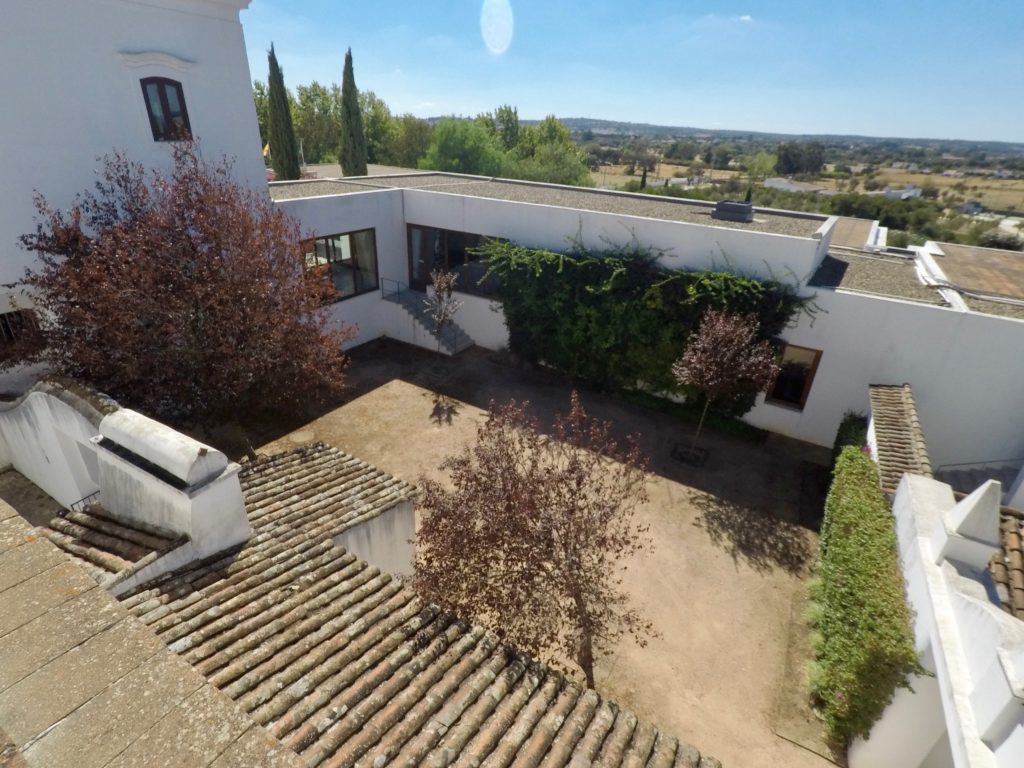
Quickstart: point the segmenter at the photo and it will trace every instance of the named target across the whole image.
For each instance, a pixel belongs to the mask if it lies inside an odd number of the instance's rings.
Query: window
[[[26,328],[34,326],[35,320],[31,312],[27,310],[17,310],[11,312],[0,314],[0,343],[10,343],[17,339]]]
[[[787,344],[782,351],[781,370],[774,386],[767,399],[774,403],[802,409],[806,403],[822,351]]]
[[[191,138],[191,131],[183,94],[181,83],[165,78],[154,77],[141,80],[142,87],[154,140],[159,141],[171,141]]]
[[[321,274],[324,282],[324,302],[332,302],[373,291],[378,288],[378,276],[375,237],[375,230],[368,229],[322,237],[303,242],[306,269]]]
[[[429,283],[431,270],[444,269],[458,273],[457,291],[486,296],[496,293],[496,286],[491,278],[482,283],[488,267],[480,256],[470,251],[491,239],[482,235],[408,224],[408,243],[411,287],[423,291]]]

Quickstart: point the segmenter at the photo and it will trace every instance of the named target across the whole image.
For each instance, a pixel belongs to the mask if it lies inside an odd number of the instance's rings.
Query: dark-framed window
[[[27,310],[16,310],[9,312],[0,314],[0,343],[10,343],[16,340],[22,333],[27,328],[35,326],[35,318],[31,311]]]
[[[142,78],[141,83],[154,140],[159,141],[168,141],[185,140],[191,138],[191,130],[181,83],[167,78],[159,77]]]
[[[302,242],[306,271],[313,271],[322,277],[324,286],[323,299],[329,303],[376,290],[379,285],[375,232],[373,228],[363,230],[324,236]]]
[[[787,344],[782,349],[780,364],[780,373],[771,391],[766,397],[769,402],[802,410],[806,403],[822,354],[820,350]]]
[[[407,229],[410,287],[423,291],[430,282],[430,272],[436,268],[455,272],[458,276],[456,291],[485,296],[490,296],[496,293],[497,286],[493,278],[484,279],[487,269],[486,262],[472,250],[493,238],[483,235],[418,225],[408,224]]]

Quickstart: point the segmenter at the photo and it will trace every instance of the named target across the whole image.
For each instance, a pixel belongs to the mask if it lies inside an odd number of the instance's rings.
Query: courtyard
[[[595,393],[580,392],[588,413],[611,421],[620,433],[636,432],[650,461],[649,501],[639,512],[639,522],[649,525],[653,548],[630,564],[624,587],[658,632],[645,649],[628,640],[600,657],[596,682],[601,693],[732,766],[825,766],[833,763],[806,702],[806,670],[809,654],[806,625],[807,581],[817,546],[817,534],[800,522],[814,520],[820,512],[827,484],[828,450],[771,434],[754,440],[706,430],[699,443],[711,452],[706,465],[695,469],[671,457],[674,444],[688,439],[692,428],[670,416]],[[473,348],[453,359],[382,339],[354,350],[349,374],[350,398],[342,405],[296,429],[268,438],[258,452],[270,453],[320,439],[412,483],[425,476],[440,479],[439,463],[471,442],[489,401],[528,400],[543,424],[568,405],[570,386],[561,376],[516,365],[505,356]]]

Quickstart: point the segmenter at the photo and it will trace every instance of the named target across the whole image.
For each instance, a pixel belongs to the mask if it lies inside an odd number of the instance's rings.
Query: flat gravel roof
[[[823,215],[755,208],[754,222],[748,223],[725,221],[711,218],[712,203],[641,194],[438,173],[412,173],[400,175],[276,183],[270,184],[270,195],[275,200],[351,193],[378,189],[411,188],[492,199],[538,204],[607,213],[809,238],[820,229],[828,217]]]
[[[824,260],[808,284],[813,287],[835,288],[932,304],[941,305],[947,304],[937,289],[923,284],[918,277],[913,260],[889,256],[860,254],[853,251],[841,251],[833,250]]]

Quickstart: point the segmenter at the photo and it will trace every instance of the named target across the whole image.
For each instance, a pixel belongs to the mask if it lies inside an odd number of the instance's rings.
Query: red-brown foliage
[[[705,394],[706,400],[704,410],[694,440],[695,444],[709,405],[716,400],[745,393],[767,391],[774,383],[780,371],[774,350],[768,341],[758,339],[759,328],[756,317],[709,309],[704,315],[698,328],[689,338],[683,354],[672,366],[673,375],[680,384],[695,387]]]
[[[184,141],[174,145],[172,172],[148,171],[119,153],[106,158],[94,190],[79,196],[70,212],[56,210],[37,194],[37,231],[22,238],[24,247],[37,251],[39,264],[26,275],[38,316],[38,333],[26,335],[2,365],[45,360],[55,372],[82,380],[154,415],[171,419],[236,419],[254,411],[321,400],[339,392],[346,359],[339,346],[352,332],[327,329],[316,280],[305,273],[297,223],[272,207],[266,196],[234,183],[229,162],[208,163],[201,158],[198,147]]]
[[[611,644],[626,632],[642,643],[652,628],[629,605],[619,586],[626,559],[648,546],[646,528],[633,522],[634,509],[645,500],[645,461],[631,436],[621,446],[611,435],[609,423],[588,418],[574,392],[570,414],[556,418],[551,437],[542,434],[526,403],[490,407],[487,420],[478,428],[476,444],[441,465],[450,473],[451,485],[421,480],[423,519],[417,537],[416,588],[460,615],[482,619],[493,626],[506,640],[533,655],[555,663],[568,659],[578,664],[593,687],[594,644]]]

